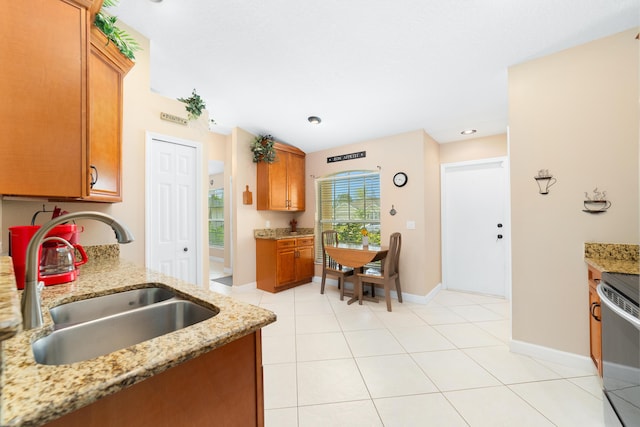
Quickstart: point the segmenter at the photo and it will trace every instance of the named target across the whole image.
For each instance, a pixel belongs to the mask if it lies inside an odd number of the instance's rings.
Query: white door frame
[[[505,210],[503,228],[504,232],[505,256],[505,298],[511,300],[512,279],[511,268],[512,270],[511,249],[511,220],[510,197],[510,167],[509,158],[505,156],[468,161],[448,163],[441,164],[441,253],[446,254],[447,236],[447,218],[445,210],[446,203],[444,203],[446,196],[445,192],[446,184],[446,173],[449,169],[458,168],[464,166],[469,166],[489,164],[503,162],[504,168],[505,189],[504,202]],[[442,256],[442,280],[443,288],[447,289],[447,270],[445,267],[446,260]]]
[[[204,242],[202,222],[203,190],[201,177],[203,173],[202,168],[202,144],[196,141],[187,140],[175,137],[147,131],[145,134],[145,219],[145,265],[150,266],[150,251],[146,249],[151,245],[150,237],[151,235],[148,228],[150,223],[150,211],[152,191],[151,190],[151,174],[149,166],[152,159],[152,140],[160,140],[175,144],[191,147],[195,149],[196,165],[196,194],[194,198],[195,202],[196,222],[195,228],[196,236],[196,254],[195,258],[196,278],[196,285],[202,286],[202,250]]]

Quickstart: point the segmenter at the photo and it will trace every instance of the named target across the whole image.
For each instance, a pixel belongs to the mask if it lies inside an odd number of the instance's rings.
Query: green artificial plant
[[[257,163],[261,161],[268,163],[274,163],[276,156],[276,152],[274,147],[275,141],[271,135],[267,134],[268,135],[260,135],[255,138],[251,144],[251,150],[253,153],[253,162]]]
[[[104,9],[118,5],[119,0],[104,0],[103,4],[100,10],[96,15],[94,23],[99,30],[104,34],[110,42],[114,43],[123,55],[132,60],[135,60],[134,52],[140,50],[141,48],[137,41],[127,33],[121,29],[115,26],[118,17],[105,14]]]
[[[188,114],[189,120],[195,120],[199,118],[203,111],[206,107],[204,100],[197,94],[195,89],[193,89],[191,97],[187,98],[177,98],[177,100],[186,104],[185,108]]]

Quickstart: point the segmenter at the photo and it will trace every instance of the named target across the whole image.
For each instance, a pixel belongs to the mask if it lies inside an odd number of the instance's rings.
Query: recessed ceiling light
[[[460,133],[463,135],[470,135],[475,133],[478,131],[475,129],[466,129],[468,130],[464,130]]]
[[[316,116],[309,116],[308,119],[309,122],[313,124],[320,124],[321,122],[321,118]]]

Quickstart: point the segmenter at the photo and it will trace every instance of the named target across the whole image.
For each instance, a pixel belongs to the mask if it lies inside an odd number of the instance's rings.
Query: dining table
[[[388,250],[387,246],[366,245],[349,243],[339,243],[335,245],[325,245],[325,250],[330,257],[338,263],[344,266],[353,268],[357,272],[363,272],[366,265],[372,262],[382,260],[387,256]],[[356,285],[356,289],[352,298],[346,302],[350,305],[357,300],[361,306],[363,298],[371,301],[378,302],[377,299],[363,296],[359,275]]]

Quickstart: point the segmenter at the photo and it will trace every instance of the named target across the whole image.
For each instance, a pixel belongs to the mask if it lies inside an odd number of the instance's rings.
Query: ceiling
[[[216,132],[227,133],[236,125],[255,134],[270,133],[277,139],[309,152],[424,128],[440,144],[467,138],[459,133],[465,129],[478,129],[472,138],[506,132],[508,119],[507,102],[507,67],[640,25],[640,0],[321,0],[165,0],[159,3],[148,0],[121,0],[118,6],[107,11],[151,40],[151,90],[171,98],[188,97],[194,87],[205,101]],[[322,123],[314,126],[306,120],[311,115],[322,117]]]

